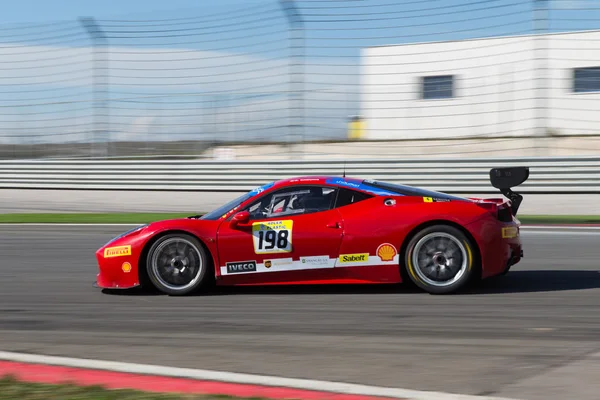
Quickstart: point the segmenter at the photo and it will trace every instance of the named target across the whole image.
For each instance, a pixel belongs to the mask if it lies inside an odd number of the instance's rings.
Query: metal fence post
[[[304,70],[303,66],[304,60],[304,26],[302,18],[294,0],[279,0],[290,26],[290,105],[290,114],[289,133],[291,141],[290,145],[293,146],[294,139],[300,143],[300,147],[304,141]],[[300,150],[298,156],[302,159],[302,151]]]
[[[534,5],[534,72],[536,76],[535,100],[536,104],[534,105],[535,113],[535,137],[539,138],[543,141],[547,136],[547,129],[548,87],[548,55],[547,51],[548,43],[547,33],[548,29],[548,0],[534,0]],[[543,142],[535,144],[538,151],[538,155],[542,155],[539,146],[543,146]]]
[[[104,33],[98,25],[93,17],[81,17],[79,20],[90,36],[93,48],[93,60],[92,64],[93,74],[93,79],[92,83],[93,87],[93,132],[91,139],[92,156],[95,154],[102,156],[107,156],[111,154],[110,148],[111,138],[110,132],[108,124],[109,119],[108,96],[108,41]],[[95,146],[98,146],[98,150],[94,151]]]

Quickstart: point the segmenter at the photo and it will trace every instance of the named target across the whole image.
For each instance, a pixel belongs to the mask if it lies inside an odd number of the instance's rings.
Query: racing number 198
[[[258,231],[259,239],[258,249],[262,249],[269,250],[275,248],[275,246],[280,249],[285,249],[288,245],[289,230],[281,230],[277,232],[273,230],[263,231]],[[265,247],[264,242],[268,243]]]
[[[282,220],[280,221],[269,221],[253,223],[252,231],[253,237],[254,249],[256,254],[290,253],[292,250],[293,220]]]

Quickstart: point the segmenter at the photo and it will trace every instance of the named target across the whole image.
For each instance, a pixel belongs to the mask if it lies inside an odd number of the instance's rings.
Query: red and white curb
[[[332,399],[337,400],[366,400],[380,398],[412,400],[515,400],[492,397],[476,396],[371,386],[345,383],[300,379],[196,369],[85,359],[8,352],[0,351],[0,371],[0,375],[12,375],[21,380],[33,382],[56,383],[66,382],[84,385],[103,385],[110,389],[125,388],[159,392],[218,394],[245,397],[263,397],[275,399],[293,398],[304,400]]]

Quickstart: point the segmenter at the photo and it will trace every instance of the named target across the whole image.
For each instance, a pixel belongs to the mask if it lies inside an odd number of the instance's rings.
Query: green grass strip
[[[168,219],[184,218],[198,213],[188,212],[190,213],[30,213],[0,214],[0,223],[125,223],[130,224],[145,223]]]
[[[81,386],[64,384],[57,385],[21,382],[9,377],[3,377],[0,381],[0,400],[115,400],[232,400],[237,398],[221,395],[163,394],[120,389],[116,390],[106,389],[100,386]]]
[[[518,215],[518,219],[524,224],[600,224],[600,215],[524,215],[522,216]]]
[[[0,223],[71,223],[75,224],[80,223],[123,223],[130,224],[145,223],[168,219],[184,218],[189,216],[199,214],[196,212],[190,212],[186,213],[30,213],[8,214],[0,214]],[[524,224],[600,224],[600,215],[519,215],[518,218]]]

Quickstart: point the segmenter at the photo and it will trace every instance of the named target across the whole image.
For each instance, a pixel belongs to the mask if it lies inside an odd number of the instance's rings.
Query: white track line
[[[380,387],[346,383],[299,379],[206,370],[119,362],[28,354],[0,351],[0,360],[29,363],[53,365],[77,368],[81,368],[139,374],[224,382],[255,385],[282,387],[327,392],[417,400],[515,400],[503,398],[475,396],[394,388]]]

